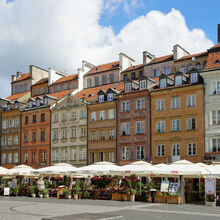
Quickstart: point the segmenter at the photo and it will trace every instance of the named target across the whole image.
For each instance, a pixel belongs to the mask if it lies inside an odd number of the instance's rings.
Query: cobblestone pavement
[[[183,220],[187,219],[192,220],[196,219],[201,220],[205,219],[214,220],[220,219],[220,207],[212,207],[184,204],[186,205],[180,205],[152,204],[137,202],[123,202],[99,200],[59,200],[55,198],[42,199],[38,198],[14,197],[0,197],[0,220],[62,220],[68,220],[72,219],[76,220],[80,219],[84,220],[89,219],[109,220],[113,219],[128,220],[150,219],[154,220],[167,219],[172,220],[177,219]]]

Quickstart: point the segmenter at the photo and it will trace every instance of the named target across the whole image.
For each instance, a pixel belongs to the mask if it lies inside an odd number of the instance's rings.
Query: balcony
[[[215,154],[211,153],[210,154],[206,154],[205,157],[204,161],[207,162],[211,162],[209,163],[214,162],[220,162],[220,152],[219,154]]]

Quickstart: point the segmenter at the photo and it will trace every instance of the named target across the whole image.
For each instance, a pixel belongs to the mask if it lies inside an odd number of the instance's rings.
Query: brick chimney
[[[218,34],[217,32],[218,40],[217,38],[219,44],[220,42],[220,24],[218,24]]]

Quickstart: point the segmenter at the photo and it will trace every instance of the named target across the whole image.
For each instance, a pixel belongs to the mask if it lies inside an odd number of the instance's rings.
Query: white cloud
[[[166,15],[158,11],[152,11],[145,15],[141,16],[125,25],[117,36],[115,35],[111,26],[99,26],[99,20],[105,7],[104,13],[107,13],[106,5],[106,1],[102,0],[84,0],[80,1],[74,0],[40,0],[36,1],[24,0],[17,0],[7,5],[5,0],[0,0],[0,60],[1,80],[5,84],[0,88],[1,96],[4,97],[9,94],[10,76],[18,71],[28,72],[28,65],[33,64],[45,68],[55,65],[60,70],[67,69],[69,73],[74,73],[81,64],[81,60],[85,59],[94,64],[99,64],[116,60],[120,52],[124,52],[136,59],[137,63],[142,62],[142,51],[146,50],[158,56],[171,53],[173,44],[178,43],[191,52],[200,52],[210,47],[213,43],[207,38],[202,30],[198,29],[189,30],[181,13],[174,9]],[[124,0],[110,0],[108,5],[109,9],[118,3],[124,2]],[[128,3],[135,4],[137,0],[125,1]],[[126,10],[125,4],[123,4],[124,10]]]

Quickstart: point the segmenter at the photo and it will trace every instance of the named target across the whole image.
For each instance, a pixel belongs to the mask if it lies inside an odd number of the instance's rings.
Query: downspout
[[[151,96],[149,92],[148,95],[149,97],[148,98],[149,112],[149,122],[148,127],[149,125],[149,133],[148,131],[149,138],[149,142],[148,140],[149,146],[148,145],[149,148],[149,154],[150,152],[149,158],[149,162],[153,161],[152,160],[152,152],[151,139],[152,135],[151,130]]]
[[[87,117],[86,121],[87,119],[87,166],[89,163],[89,159],[88,146],[88,137],[89,133],[88,126],[88,105],[86,102],[86,108],[87,112],[86,113]]]
[[[50,121],[49,126],[50,124],[50,130],[49,128],[50,132],[49,139],[50,137],[49,146],[49,166],[51,166],[51,159],[52,149],[51,144],[52,143],[51,140],[52,135],[51,137],[52,132],[51,134],[52,128],[52,111],[49,106],[50,117]]]
[[[115,134],[116,138],[116,164],[119,165],[118,156],[118,105],[117,100],[118,102],[117,98],[115,102],[116,116],[116,124],[115,122],[116,128],[115,127],[116,136]]]

